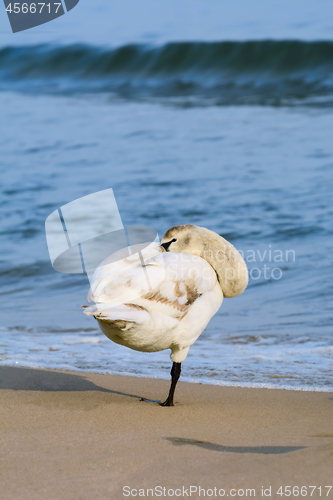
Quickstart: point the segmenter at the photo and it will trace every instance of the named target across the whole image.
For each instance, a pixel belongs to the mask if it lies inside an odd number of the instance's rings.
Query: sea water
[[[214,384],[333,391],[333,314],[332,310],[333,164],[333,19],[331,2],[302,2],[302,10],[283,2],[252,2],[235,1],[231,7],[219,2],[168,2],[157,9],[156,2],[145,1],[114,5],[98,1],[88,6],[82,2],[64,17],[41,28],[17,34],[1,33],[0,50],[0,94],[3,123],[1,136],[2,166],[1,201],[2,219],[1,272],[2,326],[0,332],[1,364],[168,378],[171,363],[168,352],[142,354],[111,343],[98,328],[95,320],[82,314],[89,286],[86,276],[60,274],[52,269],[45,240],[44,221],[53,210],[75,199],[109,187],[113,189],[124,224],[153,226],[161,237],[170,226],[187,223],[208,227],[225,237],[242,252],[250,272],[249,287],[240,297],[224,300],[222,307],[190,350],[183,367],[182,380]]]

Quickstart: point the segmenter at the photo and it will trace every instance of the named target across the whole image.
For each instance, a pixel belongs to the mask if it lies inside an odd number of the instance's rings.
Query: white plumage
[[[153,352],[170,349],[173,363],[171,389],[167,400],[164,405],[169,406],[173,405],[173,391],[180,374],[180,364],[186,358],[189,348],[196,340],[222,304],[223,296],[231,297],[240,294],[247,287],[248,275],[244,260],[233,246],[217,234],[204,228],[190,225],[172,227],[162,239],[162,254],[160,244],[152,243],[141,252],[135,252],[130,256],[110,263],[106,260],[95,272],[91,280],[91,288],[87,299],[96,303],[84,309],[85,314],[96,318],[103,333],[112,341],[138,351]]]

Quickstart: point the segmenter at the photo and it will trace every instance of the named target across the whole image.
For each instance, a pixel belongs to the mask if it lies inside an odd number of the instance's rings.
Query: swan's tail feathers
[[[127,326],[127,323],[142,324],[151,318],[146,308],[143,307],[136,304],[107,304],[97,303],[90,306],[83,306],[84,312],[87,316],[92,316],[99,320],[115,324],[118,328],[123,329]]]

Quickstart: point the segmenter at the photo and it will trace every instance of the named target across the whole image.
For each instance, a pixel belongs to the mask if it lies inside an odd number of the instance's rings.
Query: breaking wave
[[[208,105],[253,104],[285,105],[302,102],[320,105],[333,105],[333,41],[319,41],[311,42],[286,40],[280,41],[264,40],[239,42],[174,42],[159,46],[136,44],[127,45],[116,48],[108,48],[77,44],[68,46],[42,45],[4,47],[0,51],[0,84],[2,89],[59,93],[84,93],[107,92],[115,97],[123,99],[168,99]]]

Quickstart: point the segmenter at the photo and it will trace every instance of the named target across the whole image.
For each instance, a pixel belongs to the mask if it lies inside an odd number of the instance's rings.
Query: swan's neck
[[[247,267],[242,257],[235,247],[223,238],[215,233],[206,229],[205,230],[202,240],[202,249],[199,256],[206,260],[213,268],[216,272],[224,297],[234,297],[242,293],[245,289],[248,283],[248,272]]]

